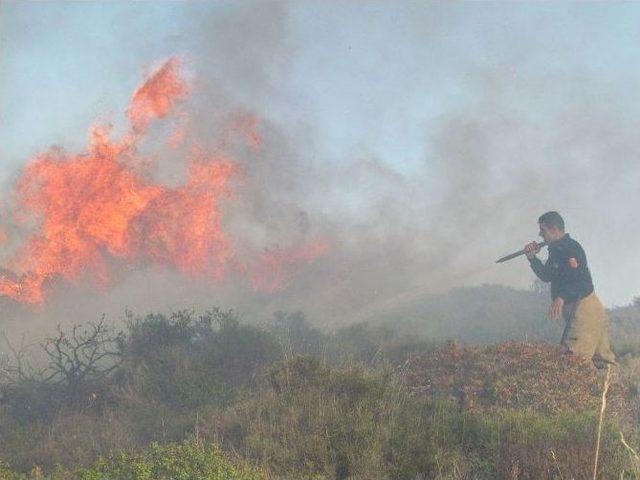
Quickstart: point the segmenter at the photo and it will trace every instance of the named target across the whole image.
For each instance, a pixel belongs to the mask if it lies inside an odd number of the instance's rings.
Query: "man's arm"
[[[546,264],[543,264],[541,260],[536,257],[536,255],[540,250],[540,246],[536,242],[532,242],[525,246],[524,250],[531,267],[534,272],[538,278],[544,282],[550,282],[551,278],[551,273],[549,269]]]
[[[550,270],[547,265],[542,263],[541,259],[534,257],[529,259],[530,265],[532,269],[538,278],[544,282],[550,282],[551,280]]]

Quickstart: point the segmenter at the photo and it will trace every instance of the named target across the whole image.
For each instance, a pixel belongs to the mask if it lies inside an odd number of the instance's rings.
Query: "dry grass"
[[[601,378],[593,365],[576,356],[565,354],[563,347],[544,344],[533,344],[510,342],[488,346],[469,346],[463,347],[451,342],[437,350],[413,357],[402,368],[404,380],[412,390],[436,398],[445,398],[457,401],[465,409],[488,411],[495,409],[532,410],[543,413],[552,414],[567,412],[592,412],[598,410],[601,402]],[[618,373],[612,376],[610,397],[613,412],[628,419],[632,411],[629,390]]]

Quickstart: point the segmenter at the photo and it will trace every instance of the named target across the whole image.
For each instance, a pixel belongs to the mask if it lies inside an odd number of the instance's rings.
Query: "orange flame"
[[[135,133],[146,130],[151,120],[163,118],[170,113],[176,102],[188,96],[187,84],[179,74],[180,62],[176,57],[170,59],[141,87],[134,93],[131,104],[127,113]]]
[[[195,148],[188,157],[188,176],[184,185],[172,188],[159,184],[134,167],[145,164],[136,147],[152,121],[169,116],[179,101],[188,95],[186,83],[179,73],[180,61],[172,57],[134,93],[127,115],[131,123],[131,130],[120,143],[112,141],[107,128],[93,128],[87,154],[72,155],[53,149],[38,156],[29,162],[17,186],[18,212],[36,223],[36,229],[10,259],[7,266],[19,275],[0,273],[0,295],[36,305],[46,300],[47,285],[58,278],[69,281],[87,278],[97,285],[106,286],[110,280],[110,266],[114,259],[129,262],[152,262],[178,269],[185,274],[205,276],[219,280],[230,270],[247,271],[235,257],[234,244],[222,229],[221,200],[234,198],[230,181],[241,176],[241,170],[234,160],[223,155],[212,155]],[[311,261],[326,251],[326,247],[312,246],[265,253],[251,281],[256,289],[274,292],[283,288],[293,265]],[[256,132],[257,120],[248,119],[240,129],[256,147],[260,140]]]

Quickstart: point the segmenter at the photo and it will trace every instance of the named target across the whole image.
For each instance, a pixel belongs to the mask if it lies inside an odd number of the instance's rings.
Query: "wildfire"
[[[263,254],[254,272],[235,257],[234,242],[222,229],[222,203],[233,199],[232,179],[242,177],[241,168],[233,158],[220,154],[211,154],[194,147],[186,157],[188,175],[184,185],[172,188],[155,182],[140,166],[150,162],[138,152],[137,146],[151,123],[175,114],[180,121],[179,130],[168,140],[170,145],[184,141],[187,124],[184,112],[175,112],[176,106],[190,94],[183,76],[179,59],[171,58],[136,91],[126,112],[131,128],[120,142],[112,140],[108,127],[92,128],[87,153],[71,155],[54,148],[30,160],[17,186],[18,218],[35,223],[36,227],[6,265],[15,275],[0,271],[0,295],[23,302],[37,304],[45,301],[48,283],[61,279],[67,281],[88,278],[97,286],[107,286],[110,280],[110,266],[116,261],[163,264],[187,274],[220,280],[231,270],[248,272],[254,288],[272,292],[285,287],[287,273],[292,265],[311,261],[326,251],[326,247],[310,246]],[[251,148],[257,149],[261,140],[257,132],[257,118],[249,117],[237,126]],[[0,244],[6,240],[6,231],[0,227]]]
[[[135,92],[127,114],[134,131],[144,131],[152,120],[165,117],[170,113],[177,102],[188,96],[188,90],[185,82],[179,74],[180,61],[175,57],[170,59]]]

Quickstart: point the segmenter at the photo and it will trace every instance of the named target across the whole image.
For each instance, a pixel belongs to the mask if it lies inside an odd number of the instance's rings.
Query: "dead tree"
[[[49,359],[49,364],[43,372],[43,382],[62,383],[74,390],[79,389],[89,381],[96,382],[103,379],[120,366],[121,356],[118,347],[122,334],[115,335],[105,323],[103,318],[96,322],[90,322],[84,325],[74,325],[70,331],[63,331],[59,324],[56,336],[47,338],[41,345]]]
[[[120,346],[123,333],[116,334],[105,324],[104,317],[98,321],[71,327],[67,331],[57,326],[57,334],[44,340],[39,346],[44,354],[44,361],[34,362],[34,344],[25,344],[24,337],[19,347],[14,347],[5,336],[8,352],[0,361],[0,402],[10,410],[14,418],[26,422],[36,419],[51,419],[60,408],[71,406],[75,408],[101,408],[114,400],[107,377],[121,364]]]

